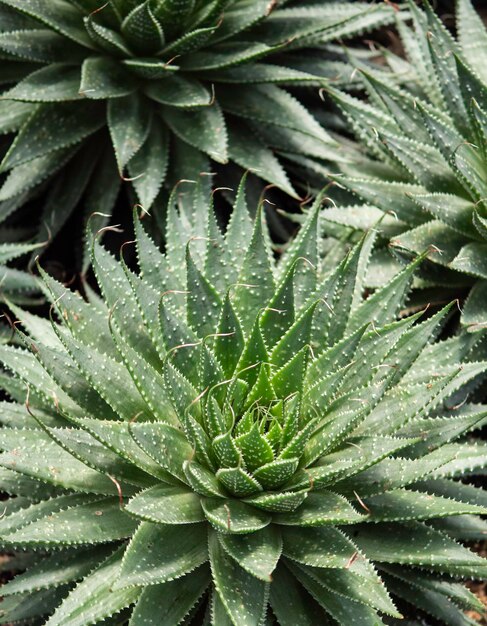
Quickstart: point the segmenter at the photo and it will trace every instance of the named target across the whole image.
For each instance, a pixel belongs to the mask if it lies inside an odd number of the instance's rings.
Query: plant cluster
[[[0,487],[5,507],[0,516],[3,575],[0,625],[25,626],[475,626],[483,604],[464,581],[486,579],[487,563],[473,546],[487,535],[487,496],[479,481],[487,464],[487,445],[479,434],[487,422],[487,342],[484,331],[487,313],[487,78],[479,50],[487,60],[487,33],[469,0],[458,0],[458,42],[450,35],[427,1],[417,3],[221,0],[0,0],[0,81],[6,86],[0,102],[0,130],[4,130],[0,215],[5,220],[28,201],[32,210],[44,192],[43,221],[51,239],[80,204],[97,214],[86,220],[85,274],[79,291],[58,281],[37,261],[28,273],[5,265],[42,249],[42,229],[24,244],[15,227],[0,245],[6,325],[0,345]],[[290,240],[277,245],[269,230],[265,200],[250,206],[244,173],[228,216],[213,204],[205,158],[253,169],[292,197],[333,162],[335,188],[328,185],[293,219],[301,225]],[[391,70],[372,64],[370,52],[339,49],[329,41],[395,21],[409,59],[383,52]],[[115,227],[107,225],[123,177],[133,182],[133,238],[114,256],[107,247]],[[315,114],[318,87],[323,98],[332,97],[357,137],[356,143],[324,128],[343,129],[334,112]],[[419,307],[416,286],[434,286],[440,301]],[[358,195],[366,205],[324,208],[330,199]],[[49,306],[35,313],[28,306],[39,289]],[[464,293],[472,288],[460,317]]]
[[[218,162],[234,161],[244,168],[256,169],[261,177],[296,197],[296,193],[276,152],[333,159],[339,145],[287,87],[319,83],[324,77],[336,75],[344,64],[343,53],[327,50],[327,43],[393,21],[393,8],[364,2],[311,2],[255,0],[111,0],[103,5],[97,0],[0,0],[0,83],[5,85],[0,102],[0,132],[13,137],[4,154],[0,169],[5,174],[0,190],[0,219],[4,219],[48,186],[38,241],[54,236],[82,200],[89,214],[96,210],[111,215],[123,176],[132,182],[139,202],[149,211],[159,192],[171,163],[176,179],[192,176],[191,159],[201,168],[198,150]]]
[[[457,21],[458,41],[454,40],[427,2],[423,13],[410,1],[412,28],[398,19],[398,29],[410,63],[403,68],[408,80],[403,88],[368,69],[358,68],[370,100],[366,102],[330,88],[330,93],[345,114],[367,154],[363,162],[347,168],[346,175],[335,180],[369,204],[359,209],[352,207],[347,211],[329,211],[329,219],[359,230],[376,217],[377,209],[389,215],[388,228],[392,230],[394,246],[419,254],[430,244],[437,248],[429,258],[435,265],[425,277],[431,282],[446,285],[453,283],[459,286],[475,283],[464,312],[463,323],[473,331],[487,324],[487,159],[487,30],[469,0],[458,1]],[[414,87],[406,91],[411,82]]]
[[[318,233],[320,198],[311,209],[299,234],[277,264],[272,260],[261,209],[251,224],[242,185],[225,235],[204,198],[196,192],[193,206],[176,192],[168,208],[166,253],[161,255],[135,217],[139,270],[136,274],[94,242],[92,262],[104,300],[88,303],[43,273],[43,281],[58,320],[49,322],[16,310],[29,334],[18,333],[24,346],[0,348],[0,358],[14,377],[5,376],[1,384],[16,402],[3,403],[1,438],[2,489],[16,496],[0,526],[3,545],[32,556],[31,568],[4,587],[3,623],[42,615],[57,607],[47,625],[94,624],[128,609],[131,625],[180,623],[201,602],[207,602],[207,620],[214,624],[259,625],[275,616],[281,625],[322,623],[328,615],[341,624],[382,624],[381,614],[401,618],[396,598],[420,607],[433,616],[469,624],[461,610],[479,603],[450,577],[485,574],[484,560],[455,541],[483,535],[486,526],[472,515],[487,512],[482,491],[451,479],[483,465],[486,446],[465,440],[466,433],[486,422],[487,407],[473,403],[450,407],[447,400],[456,392],[468,394],[473,382],[487,370],[487,362],[471,359],[476,336],[430,343],[449,313],[450,305],[420,323],[421,313],[396,319],[407,296],[416,263],[406,266],[392,281],[365,300],[362,281],[376,234],[370,232],[336,268],[320,257]],[[442,367],[437,365],[440,353],[449,355]],[[30,389],[25,412],[25,385]],[[468,516],[458,526],[456,515]]]

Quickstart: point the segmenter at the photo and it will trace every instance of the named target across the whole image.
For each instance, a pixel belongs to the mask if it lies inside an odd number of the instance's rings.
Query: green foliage
[[[233,161],[297,198],[279,155],[292,154],[335,160],[338,144],[300,101],[327,78],[340,76],[348,66],[346,56],[328,47],[335,38],[344,39],[394,20],[393,8],[364,2],[312,2],[255,0],[111,0],[107,2],[70,0],[0,0],[0,134],[7,134],[9,140],[0,165],[0,219],[14,202],[18,207],[41,191],[49,181],[51,190],[43,211],[39,241],[54,236],[81,202],[88,216],[95,211],[111,215],[122,177],[131,180],[139,203],[148,210],[153,204],[169,172],[173,181],[193,175],[192,162],[197,173],[207,170],[206,156],[221,163]],[[305,58],[310,58],[306,71],[302,67]],[[185,169],[175,167],[175,163],[184,163]]]
[[[368,206],[347,208],[341,213],[333,209],[326,214],[330,221],[349,228],[360,229],[383,212],[387,216],[383,222],[385,234],[397,250],[418,253],[432,245],[430,259],[436,265],[424,277],[432,284],[465,286],[478,279],[465,308],[463,322],[471,332],[483,328],[487,322],[487,152],[487,74],[483,61],[487,54],[487,31],[469,0],[458,0],[457,21],[458,41],[454,40],[426,1],[422,11],[410,2],[412,23],[408,24],[398,17],[398,27],[409,61],[405,71],[405,84],[403,89],[376,73],[357,65],[369,98],[367,103],[335,90],[329,92],[344,113],[364,149],[363,161],[352,168],[345,167],[346,176],[337,178],[338,182],[366,202]],[[372,162],[370,157],[376,157],[379,162]]]
[[[39,286],[36,277],[31,273],[12,267],[12,263],[30,253],[38,254],[44,246],[44,243],[35,243],[19,242],[18,239],[26,235],[25,229],[13,229],[5,228],[0,230],[0,235],[5,243],[0,243],[0,293],[3,299],[20,304],[35,304],[41,301]],[[11,334],[9,329],[1,327],[0,334],[3,338],[8,338]]]
[[[1,624],[32,618],[49,626],[88,626],[108,621],[132,626],[196,624],[207,606],[206,623],[216,626],[309,625],[328,623],[371,625],[393,623],[410,605],[448,624],[471,625],[463,611],[479,603],[460,583],[461,578],[484,577],[486,562],[460,543],[485,535],[485,524],[477,516],[487,511],[485,493],[458,480],[484,468],[487,450],[469,434],[486,423],[487,407],[470,402],[470,394],[487,370],[487,362],[473,360],[472,348],[477,338],[460,335],[436,344],[435,337],[449,314],[450,306],[428,316],[400,317],[418,261],[409,265],[369,298],[364,298],[364,275],[376,234],[371,230],[337,268],[323,253],[319,241],[321,197],[308,212],[302,230],[276,263],[260,208],[253,222],[247,210],[243,182],[225,233],[197,187],[176,189],[167,210],[167,248],[160,254],[135,215],[139,273],[116,261],[94,240],[91,259],[104,298],[90,305],[43,273],[45,289],[53,303],[53,325],[15,309],[23,324],[20,347],[0,346],[0,359],[9,373],[0,380],[12,401],[2,403],[0,441],[0,488],[9,495],[0,524],[2,547],[31,559],[3,589]]]

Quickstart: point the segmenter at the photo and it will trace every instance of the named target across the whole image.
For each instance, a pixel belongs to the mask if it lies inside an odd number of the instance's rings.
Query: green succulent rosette
[[[0,488],[8,494],[0,534],[9,569],[21,572],[4,586],[1,623],[36,623],[50,626],[211,624],[215,626],[395,624],[420,609],[429,623],[472,625],[464,610],[479,609],[479,601],[460,583],[463,578],[483,578],[487,562],[461,543],[485,535],[486,493],[462,480],[483,471],[487,449],[470,434],[486,422],[487,407],[469,400],[487,367],[471,355],[479,334],[435,340],[452,306],[427,314],[401,315],[418,260],[372,294],[364,294],[363,279],[376,234],[371,230],[339,265],[323,254],[318,234],[321,199],[306,213],[305,224],[277,262],[273,257],[261,209],[250,219],[242,182],[228,226],[223,230],[206,198],[181,186],[172,195],[167,214],[166,252],[160,253],[147,234],[143,222],[135,215],[138,272],[112,257],[95,239],[92,260],[102,297],[88,291],[89,303],[42,272],[44,287],[52,302],[51,323],[12,306],[24,329],[17,332],[23,347],[0,346],[1,384],[12,399],[1,403]]]
[[[487,76],[485,61],[487,53],[487,31],[479,14],[474,10],[471,0],[457,0],[457,39],[453,38],[426,0],[423,11],[410,1],[411,25],[399,17],[398,28],[408,59],[402,67],[404,82],[402,89],[369,68],[361,67],[358,73],[369,96],[367,103],[332,88],[330,93],[345,114],[363,149],[358,165],[343,167],[345,174],[336,180],[367,204],[360,206],[325,210],[326,217],[335,228],[361,230],[383,216],[384,239],[390,239],[398,250],[417,255],[430,245],[435,247],[430,256],[431,266],[423,275],[430,285],[472,287],[461,322],[470,332],[485,328],[487,321]],[[387,261],[377,264],[387,270]]]
[[[336,160],[339,156],[338,143],[308,110],[308,85],[316,89],[327,78],[340,79],[349,68],[347,55],[329,44],[394,21],[393,7],[369,2],[313,2],[252,0],[75,0],[0,0],[0,133],[7,138],[0,146],[0,221],[43,192],[46,196],[39,225],[39,241],[55,236],[77,207],[111,215],[123,177],[132,181],[139,202],[148,210],[153,205],[169,171],[174,179],[192,177],[193,163],[199,173],[202,155],[224,164],[230,161],[255,170],[261,177],[295,197],[295,191],[286,173],[285,156]]]

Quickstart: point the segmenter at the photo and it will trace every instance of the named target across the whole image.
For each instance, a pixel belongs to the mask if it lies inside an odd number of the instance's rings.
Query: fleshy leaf
[[[109,101],[108,110],[108,123],[120,173],[124,171],[123,170],[132,157],[139,151],[147,138],[149,133],[151,120],[151,110],[145,103],[141,97],[136,95],[129,95],[124,97],[114,99]]]
[[[182,524],[199,522],[205,520],[198,496],[191,491],[176,487],[170,487],[159,485],[147,490],[139,494],[130,500],[126,508],[127,512],[151,522],[166,524]]]
[[[142,522],[133,537],[124,555],[121,568],[118,573],[118,580],[115,587],[120,589],[129,587],[150,585],[167,582],[176,579],[193,570],[208,560],[208,554],[205,524],[175,526]]]
[[[201,567],[185,576],[159,585],[147,586],[141,594],[131,618],[131,626],[143,626],[153,621],[156,615],[159,626],[172,626],[184,619],[203,594],[210,582],[210,573],[207,567]]]
[[[122,556],[122,549],[119,549],[91,574],[82,581],[56,610],[54,614],[48,621],[49,626],[79,626],[89,620],[102,620],[107,617],[134,603],[140,595],[140,589],[134,588],[114,590],[113,585],[117,578]]]
[[[268,591],[266,583],[251,575],[236,563],[234,559],[228,556],[218,540],[216,532],[211,531],[209,537],[209,553],[213,580],[218,594],[233,623],[237,623],[243,626],[259,626],[265,611]],[[230,581],[234,581],[235,585],[231,585]]]
[[[271,516],[267,513],[259,510],[239,500],[210,498],[203,498],[202,503],[203,509],[207,518],[212,525],[220,532],[231,534],[244,534],[254,532],[267,526],[271,520]]]
[[[241,567],[257,578],[269,582],[272,580],[272,574],[279,560],[282,550],[282,540],[279,531],[271,525],[254,533],[247,535],[231,535],[219,534],[218,538],[223,548],[236,562]]]

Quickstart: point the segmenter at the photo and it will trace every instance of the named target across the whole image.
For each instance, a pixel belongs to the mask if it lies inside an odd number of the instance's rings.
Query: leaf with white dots
[[[187,281],[187,312],[188,322],[193,329],[199,334],[204,336],[215,332],[220,313],[220,299],[215,289],[201,273],[195,263],[191,255],[189,244],[186,251]]]
[[[149,133],[151,120],[151,108],[138,94],[133,94],[118,98],[109,101],[108,108],[108,123],[120,173],[130,160],[140,149],[144,143]]]
[[[273,611],[277,617],[281,626],[295,626],[298,622],[303,626],[314,626],[325,619],[323,612],[304,588],[284,565],[280,564],[273,575],[273,583],[270,587],[270,595],[269,600]]]
[[[128,587],[143,586],[166,582],[176,579],[191,571],[208,560],[207,535],[207,529],[204,524],[174,525],[157,524],[148,522],[142,522],[133,536],[124,556],[121,568],[118,574],[118,579],[115,587],[120,589]]]
[[[180,623],[198,601],[204,593],[210,582],[210,574],[208,566],[203,566],[183,577],[157,585],[148,586],[143,590],[130,621],[130,626],[173,626]]]
[[[382,523],[374,525],[362,525],[357,528],[357,532],[352,531],[353,540],[366,555],[370,559],[380,563],[397,563],[420,566],[429,570],[445,572],[455,575],[462,575],[483,577],[487,570],[487,566],[484,559],[451,539],[443,533],[432,529],[419,522],[407,522],[405,523]]]
[[[122,510],[118,497],[111,497],[97,501],[72,507],[38,519],[20,529],[6,535],[4,540],[12,544],[40,546],[48,546],[82,544],[92,544],[109,542],[131,536],[137,525],[135,521]]]
[[[142,450],[158,464],[165,469],[171,474],[184,482],[186,481],[183,466],[184,462],[192,459],[194,455],[193,447],[189,443],[180,431],[173,427],[162,423],[146,423],[144,424],[131,424],[129,431],[135,441]]]
[[[241,567],[228,555],[220,544],[215,532],[210,532],[209,539],[209,553],[213,580],[218,594],[233,624],[241,626],[259,626],[265,613],[268,590],[268,585],[250,574]]]
[[[214,527],[217,530],[224,533],[237,534],[244,534],[254,532],[268,526],[271,521],[271,516],[267,513],[259,510],[239,500],[235,499],[203,498],[202,503],[203,509],[208,520]]]
[[[157,485],[146,490],[137,495],[128,502],[126,510],[135,516],[148,521],[163,524],[188,524],[205,521],[205,517],[202,510],[199,497],[193,492],[183,488],[161,485]]]
[[[103,111],[96,106],[74,103],[66,103],[61,106],[53,104],[45,104],[38,107],[30,118],[23,126],[1,164],[2,171],[6,171],[12,168],[59,149],[77,144],[103,126]],[[59,137],[57,130],[60,126],[64,127],[63,138]],[[79,115],[82,111],[86,113],[86,117]]]
[[[218,538],[226,553],[233,558],[238,565],[254,576],[269,583],[272,579],[272,574],[279,560],[282,550],[282,539],[279,530],[274,526],[269,526],[254,533],[243,535],[226,535],[218,532]]]
[[[332,588],[326,587],[311,576],[305,569],[295,565],[290,565],[291,571],[307,590],[324,609],[328,613],[340,624],[359,623],[364,626],[383,626],[384,624],[375,610],[365,605],[349,599],[340,594],[336,593]]]
[[[4,450],[0,455],[0,465],[26,475],[55,485],[62,488],[66,488],[88,493],[110,494],[114,493],[114,484],[108,477],[84,464],[62,448],[46,434],[34,429],[25,429],[21,430],[3,429],[0,435],[0,447]]]
[[[204,108],[200,108],[196,111],[188,111],[167,106],[163,106],[161,113],[164,120],[175,135],[188,144],[202,151],[218,162],[226,163],[228,159],[227,144],[227,135],[224,117],[216,102]]]
[[[79,581],[87,575],[114,550],[111,545],[86,548],[85,550],[68,551],[54,554],[43,559],[25,572],[18,575],[1,589],[3,596],[24,593],[32,593],[37,590],[58,587],[67,583]]]
[[[238,276],[238,284],[234,290],[234,298],[233,302],[237,313],[242,321],[245,330],[249,330],[253,323],[256,315],[272,296],[274,288],[274,280],[268,247],[265,235],[265,230],[262,211],[260,207],[255,221],[253,233]]]
[[[54,614],[45,624],[51,626],[82,626],[87,624],[100,621],[135,603],[140,595],[140,589],[136,588],[120,589],[114,589],[113,585],[119,572],[123,549],[119,549],[91,574],[84,579],[70,594],[57,609]]]

